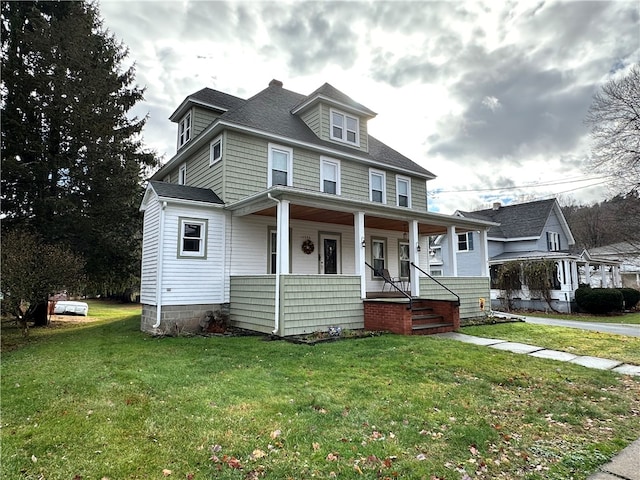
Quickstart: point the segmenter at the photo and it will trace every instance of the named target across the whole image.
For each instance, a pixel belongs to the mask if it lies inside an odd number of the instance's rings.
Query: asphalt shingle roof
[[[276,85],[272,85],[220,116],[220,121],[226,122],[259,130],[276,135],[287,137],[297,141],[308,143],[354,155],[398,169],[431,177],[436,177],[432,173],[400,153],[370,135],[368,137],[369,152],[360,151],[348,146],[320,139],[304,122],[300,117],[290,112],[308,97],[288,90]],[[334,88],[326,83],[322,88]]]
[[[196,100],[201,102],[228,110],[236,108],[243,104],[246,100],[229,94],[208,88],[204,88],[188,96],[188,99]]]
[[[211,189],[209,189],[187,186],[177,184],[158,181],[151,181],[150,183],[157,194],[161,197],[193,201],[216,204],[225,204]]]
[[[470,212],[460,212],[464,217],[495,222],[501,225],[492,227],[488,232],[488,237],[499,238],[519,238],[540,236],[543,230],[555,202],[555,199],[550,199],[514,205],[502,206],[497,209],[487,209]]]

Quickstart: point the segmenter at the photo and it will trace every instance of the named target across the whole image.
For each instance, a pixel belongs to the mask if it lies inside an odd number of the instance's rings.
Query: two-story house
[[[483,316],[478,298],[489,297],[488,272],[480,268],[478,277],[440,278],[442,286],[428,278],[428,236],[449,232],[480,231],[478,246],[486,254],[486,232],[493,222],[427,212],[427,184],[434,174],[368,134],[368,123],[377,114],[326,83],[308,96],[286,90],[280,81],[272,80],[268,87],[247,100],[206,88],[188,96],[169,118],[178,126],[177,152],[150,180],[140,209],[145,213],[141,283],[142,329],[155,334],[195,330],[207,311],[218,311],[234,326],[282,336],[325,330],[331,325],[355,330],[366,326],[366,302],[401,301],[415,307],[417,299],[456,299],[462,319]]]
[[[572,233],[556,199],[551,199],[504,206],[496,202],[492,208],[470,212],[457,211],[458,216],[496,222],[488,233],[489,266],[491,281],[491,300],[493,308],[503,308],[505,303],[505,292],[500,289],[498,279],[501,266],[509,262],[529,262],[548,260],[556,263],[550,282],[552,286],[551,306],[537,294],[530,291],[524,279],[520,281],[520,288],[515,293],[515,297],[509,299],[512,307],[517,308],[546,310],[551,307],[559,311],[570,311],[579,280],[578,273],[578,265],[582,263],[581,256],[570,252],[575,243]],[[478,232],[464,232],[456,235],[453,252],[444,238],[438,238],[431,250],[432,254],[431,270],[448,276],[453,268],[466,275],[474,275],[478,273]]]

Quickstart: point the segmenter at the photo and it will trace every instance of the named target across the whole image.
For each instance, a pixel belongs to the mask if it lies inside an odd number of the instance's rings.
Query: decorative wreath
[[[314,245],[312,241],[313,240],[307,239],[302,244],[302,251],[306,254],[311,254],[314,250]]]

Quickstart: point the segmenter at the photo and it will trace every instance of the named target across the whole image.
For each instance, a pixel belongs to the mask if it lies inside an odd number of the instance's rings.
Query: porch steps
[[[443,315],[433,313],[434,309],[431,307],[425,305],[421,302],[417,301],[411,310],[411,326],[412,334],[419,335],[452,332],[454,328],[453,322],[447,322]]]

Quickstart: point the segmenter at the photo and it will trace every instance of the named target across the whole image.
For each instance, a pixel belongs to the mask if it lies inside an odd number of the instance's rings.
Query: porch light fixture
[[[419,243],[417,243],[416,248],[417,252],[420,252],[421,251],[421,247]]]
[[[361,244],[361,245],[364,249],[366,246],[366,242],[365,237],[362,237]]]
[[[434,249],[430,248],[429,250],[429,254],[431,257],[435,257],[436,253]]]

